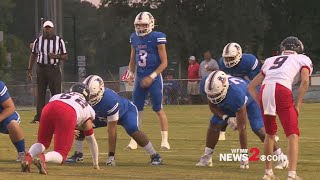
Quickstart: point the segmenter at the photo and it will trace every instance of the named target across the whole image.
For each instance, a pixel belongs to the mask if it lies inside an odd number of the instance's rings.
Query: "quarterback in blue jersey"
[[[251,127],[253,131],[260,139],[263,143],[265,136],[265,132],[261,112],[259,106],[247,92],[247,86],[249,82],[240,78],[227,75],[222,71],[213,71],[209,76],[202,79],[200,84],[201,92],[207,96],[210,109],[214,114],[210,121],[210,122],[207,134],[205,152],[196,166],[212,166],[212,155],[215,147],[218,141],[220,130],[224,125],[229,124],[232,129],[239,131],[239,140],[241,149],[248,149],[247,144],[246,117],[248,116]],[[276,168],[281,169],[286,168],[288,164],[287,158],[282,152],[278,145],[274,145],[274,155],[281,155],[283,161],[279,161]],[[249,168],[248,158],[243,158],[240,162],[240,168],[247,169]]]
[[[7,87],[4,82],[0,81],[0,104],[1,102],[0,111],[0,133],[7,134],[9,134],[9,136],[12,142],[16,148],[18,152],[18,156],[17,161],[21,161],[25,153],[25,145],[24,134],[20,126],[19,125],[20,121],[20,117],[18,113],[14,110],[16,109],[14,103],[9,94]]]
[[[144,148],[151,158],[151,165],[161,165],[162,161],[161,157],[156,152],[154,148],[151,143],[143,132],[139,130],[138,123],[139,125],[139,120],[137,108],[134,104],[127,99],[118,95],[117,93],[110,89],[104,87],[104,83],[101,77],[94,75],[90,75],[82,82],[88,86],[90,91],[89,99],[89,103],[93,108],[95,110],[96,116],[94,123],[96,126],[101,127],[107,126],[108,130],[109,153],[108,158],[106,164],[114,167],[116,163],[115,159],[116,137],[117,124],[124,127],[128,135],[130,135],[140,146]],[[79,149],[76,145],[82,142],[75,142],[76,147],[75,148],[76,150]]]
[[[162,141],[161,144],[161,149],[165,150],[169,150],[170,146],[168,142],[168,122],[167,117],[163,109],[162,105],[163,91],[162,93],[163,85],[162,72],[167,66],[166,40],[166,35],[161,32],[153,31],[155,21],[152,15],[148,12],[140,12],[136,17],[134,22],[135,32],[130,36],[131,52],[129,66],[129,76],[128,78],[129,84],[133,84],[134,80],[133,102],[137,107],[139,112],[140,124],[142,120],[142,112],[147,94],[150,93],[151,97],[153,111],[155,111],[160,121]],[[137,145],[135,141],[132,138],[127,148],[136,149]]]

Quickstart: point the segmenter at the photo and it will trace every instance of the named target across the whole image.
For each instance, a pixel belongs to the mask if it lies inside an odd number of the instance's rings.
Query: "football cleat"
[[[160,150],[164,150],[165,151],[166,150],[170,150],[170,146],[168,142],[161,142],[161,145]]]
[[[115,156],[114,158],[114,156],[110,156],[107,158],[106,165],[109,166],[116,166]]]
[[[194,166],[201,167],[211,167],[213,166],[212,161],[212,156],[210,155],[203,155],[202,157],[201,155],[200,161]]]
[[[275,169],[284,169],[288,168],[289,162],[286,155],[282,154],[280,155],[278,156],[280,156],[280,160],[278,161],[277,162],[276,167],[275,165]]]
[[[245,161],[241,160],[240,163],[240,169],[249,169],[249,161]]]
[[[220,131],[219,137],[219,141],[223,141],[226,140],[225,136],[225,132]]]
[[[136,142],[132,137],[128,145],[125,149],[129,149],[133,150],[137,149],[138,146]]]
[[[16,160],[17,162],[21,162],[24,156],[25,156],[25,152],[18,152],[18,156]]]
[[[279,178],[274,175],[269,175],[265,174],[262,179],[265,180],[281,180]]]
[[[157,154],[154,154],[150,156],[151,160],[151,165],[162,165],[162,159],[159,154],[155,153]]]
[[[45,161],[45,157],[43,153],[41,153],[38,158],[36,158],[34,159],[34,163],[37,167],[39,171],[40,175],[41,174],[47,175],[48,173]]]
[[[289,176],[288,176],[287,180],[302,180],[302,178],[296,175],[295,177]]]
[[[83,157],[83,153],[75,151],[74,155],[65,160],[66,163],[70,163],[83,162],[84,161]]]
[[[23,158],[22,157],[21,164],[21,172],[30,172],[30,167],[32,163],[32,158],[30,154],[28,153],[27,152]]]

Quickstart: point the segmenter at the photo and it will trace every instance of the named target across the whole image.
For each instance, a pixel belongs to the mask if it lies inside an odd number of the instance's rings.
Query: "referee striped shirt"
[[[32,53],[37,54],[37,63],[40,64],[50,64],[55,65],[59,64],[59,59],[50,59],[50,58],[48,54],[50,53],[59,54],[65,54],[67,53],[66,49],[65,44],[62,38],[61,38],[58,36],[54,35],[50,38],[46,38],[42,36],[40,36],[34,41],[32,49]]]

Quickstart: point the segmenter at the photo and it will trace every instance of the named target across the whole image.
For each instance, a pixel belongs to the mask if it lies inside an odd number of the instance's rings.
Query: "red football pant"
[[[66,103],[59,101],[54,101],[48,103],[43,109],[41,114],[40,123],[38,131],[38,142],[44,145],[47,150],[50,145],[51,140],[54,133],[54,150],[62,155],[64,161],[65,160],[72,146],[74,135],[74,130],[76,126],[76,113],[74,109]]]
[[[275,96],[276,112],[279,117],[281,123],[285,132],[286,136],[291,136],[289,135],[295,134],[300,135],[300,132],[298,126],[298,114],[294,106],[293,100],[292,91],[284,86],[280,85],[281,84],[276,84],[275,91]],[[270,135],[275,135],[277,132],[276,116],[270,115],[265,115],[262,100],[262,96],[265,86],[263,85],[260,91],[260,101],[261,111],[263,115],[263,117],[266,133]]]

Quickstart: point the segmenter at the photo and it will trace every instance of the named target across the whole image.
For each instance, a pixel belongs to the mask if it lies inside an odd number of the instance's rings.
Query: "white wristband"
[[[222,118],[225,122],[226,118],[228,118],[228,115],[224,114],[222,117]]]
[[[152,72],[154,73],[150,74],[150,76],[153,80],[154,79],[157,77],[157,73],[156,72]]]

